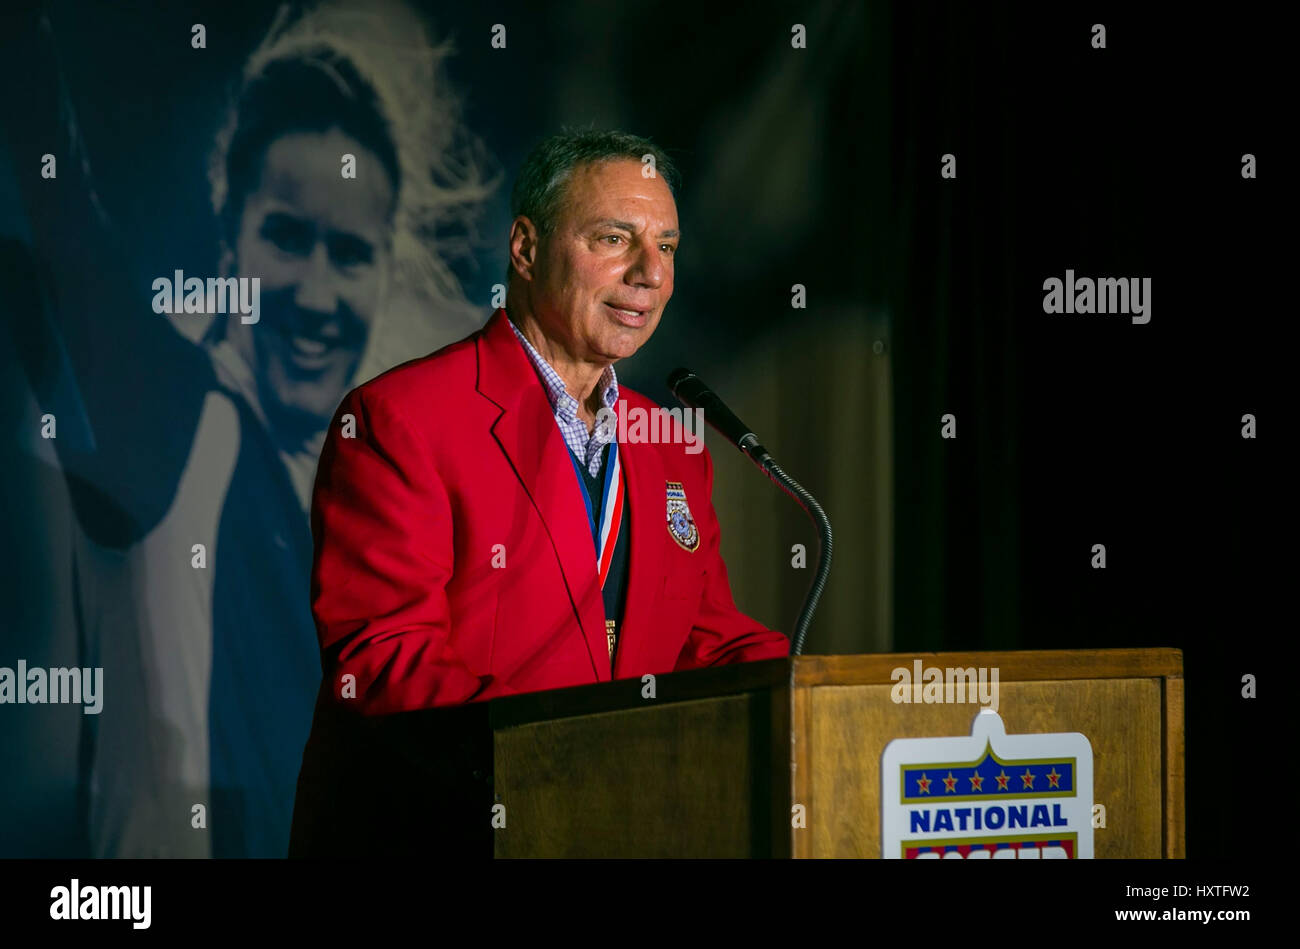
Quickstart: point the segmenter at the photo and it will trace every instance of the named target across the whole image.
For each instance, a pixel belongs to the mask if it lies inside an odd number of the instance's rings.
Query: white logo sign
[[[970,737],[895,739],[885,747],[881,765],[882,857],[933,859],[1093,858],[1092,822],[1093,760],[1090,741],[1082,733],[1007,735],[999,713],[985,708],[975,716]]]

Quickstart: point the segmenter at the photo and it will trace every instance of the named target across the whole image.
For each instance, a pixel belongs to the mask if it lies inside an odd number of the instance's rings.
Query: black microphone
[[[757,437],[693,371],[678,367],[667,376],[667,386],[674,396],[688,408],[702,410],[705,421],[746,455],[780,488],[799,504],[818,528],[821,543],[817,570],[797,621],[791,651],[793,657],[801,654],[808,627],[827,581],[831,561],[832,535],[830,522],[821,506],[813,496],[780,468],[767,450],[762,446]]]
[[[730,411],[722,401],[692,370],[679,368],[668,375],[667,384],[674,396],[688,408],[703,410],[704,419],[731,443],[747,455],[766,472],[767,468],[765,462],[772,462],[771,456],[758,441],[754,432]]]

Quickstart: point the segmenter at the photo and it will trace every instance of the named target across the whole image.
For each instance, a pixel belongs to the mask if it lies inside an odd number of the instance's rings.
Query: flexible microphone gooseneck
[[[831,562],[832,532],[829,520],[820,504],[805,488],[784,472],[758,440],[757,435],[735,416],[715,393],[689,369],[677,368],[668,375],[667,386],[674,396],[688,408],[701,409],[705,420],[717,431],[746,455],[780,488],[799,504],[819,530],[820,548],[817,569],[795,626],[791,652],[792,657],[801,654],[808,627],[826,584]]]

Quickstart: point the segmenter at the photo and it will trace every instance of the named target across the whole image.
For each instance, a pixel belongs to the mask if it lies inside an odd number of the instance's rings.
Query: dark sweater
[[[606,619],[616,621],[616,634],[621,627],[626,594],[628,572],[630,527],[629,504],[625,495],[618,535],[608,576],[602,592]],[[595,524],[601,524],[604,499],[602,494],[609,455],[609,445],[600,450],[599,468],[593,477],[575,457],[575,472],[580,471],[582,475],[582,486],[590,500]],[[598,542],[598,532],[594,532],[593,543],[593,553]]]

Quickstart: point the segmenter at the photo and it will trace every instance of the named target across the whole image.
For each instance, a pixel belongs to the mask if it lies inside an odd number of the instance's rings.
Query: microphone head
[[[683,367],[680,367],[673,370],[668,374],[666,382],[669,390],[676,396],[676,391],[678,386],[687,379],[695,376],[693,371]]]

